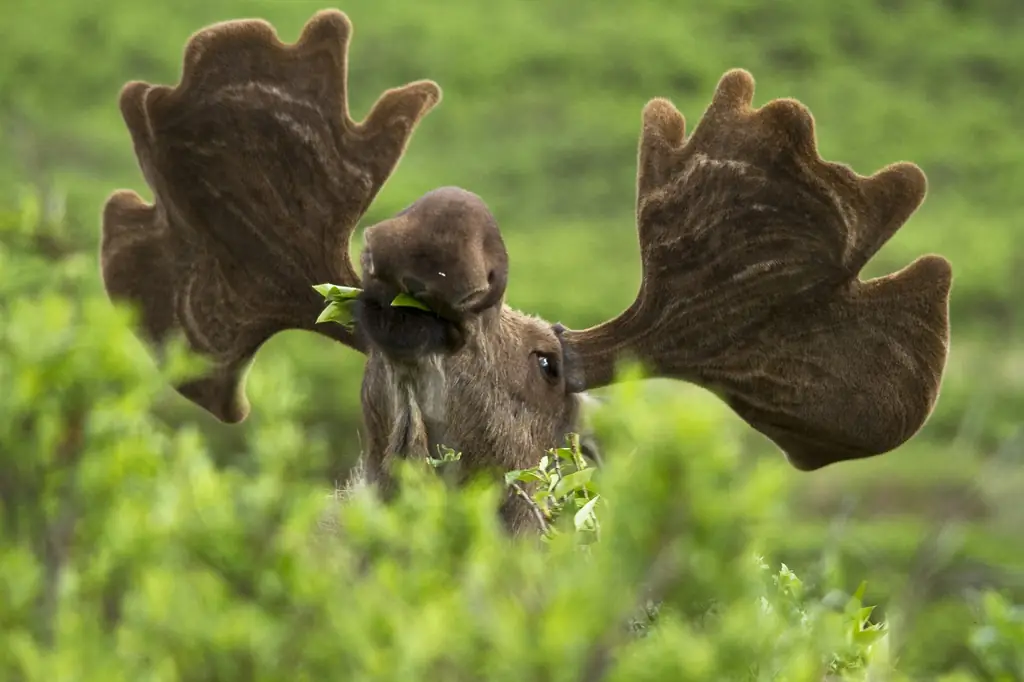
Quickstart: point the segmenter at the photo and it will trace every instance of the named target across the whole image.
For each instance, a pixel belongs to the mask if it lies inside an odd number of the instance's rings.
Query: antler
[[[321,11],[309,19],[295,45],[283,45],[267,21],[249,20],[218,23],[195,34],[186,45],[182,80],[176,88],[131,82],[121,91],[120,105],[142,171],[156,198],[149,206],[134,191],[120,190],[108,199],[103,214],[102,275],[109,297],[137,305],[146,338],[159,346],[175,333],[183,331],[192,349],[212,362],[202,378],[177,387],[182,394],[227,423],[243,420],[248,411],[243,379],[257,349],[275,333],[288,329],[314,330],[363,352],[363,342],[338,324],[314,326],[323,301],[310,286],[325,282],[355,286],[359,282],[348,253],[351,232],[401,158],[417,122],[440,101],[441,91],[433,81],[419,81],[383,93],[362,123],[353,122],[348,113],[346,78],[351,23],[341,11]]]
[[[940,256],[923,256],[896,274],[868,281],[858,279],[861,269],[922,203],[927,178],[915,164],[896,163],[867,178],[842,165],[823,161],[817,153],[812,115],[800,102],[783,98],[752,110],[754,80],[745,70],[732,70],[722,77],[710,106],[691,137],[684,141],[685,120],[667,100],[654,99],[645,107],[638,159],[637,221],[642,260],[642,282],[636,301],[617,318],[587,330],[567,332],[565,338],[581,359],[589,389],[611,383],[617,359],[631,356],[660,376],[687,380],[716,392],[749,424],[775,442],[798,470],[813,470],[835,462],[885,453],[907,440],[924,424],[936,401],[949,347],[948,302],[952,267]]]

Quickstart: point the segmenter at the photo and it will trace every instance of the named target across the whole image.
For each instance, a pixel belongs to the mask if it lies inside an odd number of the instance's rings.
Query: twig
[[[550,529],[550,525],[539,506],[529,495],[519,481],[512,481],[510,485],[514,492],[525,501],[537,520],[540,526],[542,531],[546,532]]]
[[[560,481],[562,477],[562,472],[560,462],[560,457],[556,448],[550,451],[553,458],[554,466],[555,471]]]
[[[555,473],[557,477],[557,481],[561,481],[563,477],[560,461],[560,458],[557,447],[550,450],[549,451],[552,458]],[[559,501],[554,497],[553,493],[555,486],[549,485],[549,490],[546,498],[548,507],[550,509],[556,507]]]
[[[578,472],[588,467],[582,453],[580,438],[579,433],[572,433],[570,436],[570,451],[572,455],[574,464]],[[589,501],[591,498],[588,490],[584,487],[582,491],[584,499]]]

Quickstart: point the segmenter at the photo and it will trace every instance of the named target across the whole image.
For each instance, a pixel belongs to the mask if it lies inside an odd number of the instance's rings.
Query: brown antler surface
[[[642,282],[636,302],[616,319],[589,329],[566,333],[566,341],[581,357],[589,388],[611,383],[616,362],[626,357],[641,361],[655,375],[692,381],[717,393],[748,423],[775,442],[797,469],[811,470],[839,461],[878,455],[901,445],[922,426],[936,403],[949,343],[948,304],[952,267],[940,256],[923,256],[896,274],[867,281],[857,278],[863,267],[919,206],[926,193],[926,176],[914,164],[896,163],[866,178],[844,166],[823,161],[817,153],[812,115],[799,101],[780,99],[753,110],[754,81],[746,71],[734,69],[723,76],[708,110],[689,139],[684,139],[685,120],[667,100],[655,99],[645,107],[639,152],[637,218],[642,260]]]
[[[222,421],[238,422],[249,412],[243,386],[245,372],[257,349],[276,332],[288,329],[316,330],[362,352],[362,342],[337,323],[313,326],[324,302],[310,286],[325,282],[356,286],[358,279],[347,252],[352,231],[401,158],[416,124],[441,98],[439,86],[422,80],[384,93],[362,123],[355,123],[348,114],[346,80],[350,22],[341,11],[321,11],[309,20],[295,45],[282,44],[269,24],[261,20],[226,21],[197,32],[186,45],[181,83],[175,88],[132,82],[121,91],[120,105],[141,169],[156,198],[151,206],[130,190],[115,191],[104,208],[101,256],[102,276],[109,296],[137,307],[145,336],[158,345],[182,331],[192,349],[212,362],[202,378],[176,388]]]

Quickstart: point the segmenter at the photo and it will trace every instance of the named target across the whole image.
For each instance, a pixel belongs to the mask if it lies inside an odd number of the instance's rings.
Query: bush
[[[160,372],[130,330],[131,319],[84,282],[94,276],[76,255],[37,258],[43,229],[30,207],[0,217],[3,325],[0,329],[0,534],[0,679],[7,680],[475,680],[742,680],[913,679],[894,676],[888,629],[856,595],[843,595],[822,576],[805,585],[787,566],[768,566],[760,557],[759,528],[785,522],[785,489],[779,466],[742,461],[718,408],[676,392],[655,409],[638,382],[621,384],[592,418],[606,461],[595,473],[572,444],[548,454],[536,469],[511,475],[510,482],[535,498],[543,534],[513,541],[502,533],[495,510],[504,485],[487,480],[454,490],[422,462],[401,466],[402,494],[386,507],[366,488],[334,503],[310,476],[310,454],[293,413],[296,395],[287,393],[251,431],[243,455],[221,464],[195,430],[168,430],[150,409],[170,378],[194,371],[195,363],[174,351]],[[1019,679],[1024,672],[1024,620],[1019,609],[990,594],[982,598],[985,619],[970,642],[992,679]],[[337,516],[330,533],[321,529],[324,513]]]

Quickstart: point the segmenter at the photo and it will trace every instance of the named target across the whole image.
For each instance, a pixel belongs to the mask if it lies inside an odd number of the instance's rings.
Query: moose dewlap
[[[198,31],[186,45],[181,83],[174,87],[132,81],[121,91],[120,106],[141,168],[155,196],[151,206],[130,190],[116,191],[105,204],[102,232],[102,275],[109,297],[138,307],[143,335],[155,345],[182,331],[193,349],[211,360],[209,373],[176,389],[226,423],[244,420],[249,408],[244,392],[244,375],[259,347],[278,331],[297,328],[317,332],[368,355],[361,392],[365,436],[361,475],[385,492],[391,487],[387,464],[392,458],[424,456],[441,444],[461,452],[466,471],[524,469],[578,428],[581,394],[614,381],[617,360],[627,356],[641,361],[653,375],[688,381],[712,389],[802,471],[889,452],[918,432],[935,405],[947,357],[950,264],[940,256],[925,255],[895,274],[862,282],[858,273],[919,206],[927,193],[924,173],[912,163],[895,163],[866,178],[818,156],[812,115],[799,101],[781,99],[753,108],[754,80],[745,70],[723,75],[703,116],[688,136],[683,117],[667,99],[653,99],[642,111],[637,176],[636,221],[643,278],[636,300],[621,315],[588,329],[572,330],[507,307],[508,256],[497,222],[480,197],[459,188],[437,188],[366,231],[359,275],[348,255],[351,233],[399,161],[419,120],[442,100],[439,86],[426,79],[384,92],[361,123],[349,115],[346,80],[351,23],[342,12],[315,13],[294,44],[283,44],[266,21],[223,22]],[[331,283],[345,296],[337,324],[316,323],[324,308],[322,283]],[[502,510],[513,531],[530,525],[529,512],[511,498]],[[423,305],[391,305],[407,298]]]

